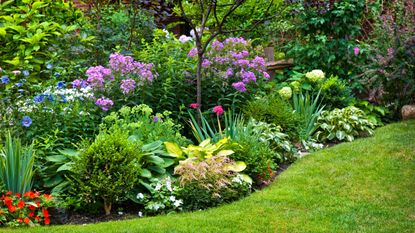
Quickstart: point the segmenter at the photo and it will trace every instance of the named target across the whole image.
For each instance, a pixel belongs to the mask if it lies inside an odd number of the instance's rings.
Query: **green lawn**
[[[1,229],[5,232],[377,232],[415,232],[415,121],[395,124],[378,129],[374,137],[357,140],[352,143],[345,143],[307,156],[299,160],[280,176],[273,185],[264,190],[232,204],[204,211],[115,222],[111,222],[81,226],[66,225],[45,228]]]

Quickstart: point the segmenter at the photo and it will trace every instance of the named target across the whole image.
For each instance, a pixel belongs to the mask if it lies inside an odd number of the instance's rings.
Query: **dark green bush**
[[[285,100],[281,98],[278,94],[274,95],[267,95],[262,98],[258,99],[248,102],[248,103],[244,111],[247,118],[253,117],[256,120],[265,122],[270,123],[281,126],[284,132],[289,135],[293,139],[297,139],[299,130],[299,126],[301,122],[301,118],[295,114],[293,109],[291,105]]]
[[[109,214],[113,203],[127,199],[128,193],[138,181],[141,168],[138,162],[140,158],[140,149],[138,145],[128,140],[128,135],[119,129],[113,128],[112,132],[99,134],[93,143],[82,151],[80,159],[74,164],[73,169],[76,173],[76,180],[72,180],[72,185],[83,201],[87,203],[102,201],[104,203],[105,213]]]

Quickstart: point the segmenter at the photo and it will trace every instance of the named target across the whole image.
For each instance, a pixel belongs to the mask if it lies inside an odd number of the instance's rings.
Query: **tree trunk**
[[[105,212],[106,215],[110,215],[112,204],[107,198],[103,198],[104,202],[104,206]]]
[[[198,109],[201,111],[198,111],[197,116],[197,120],[200,125],[201,121],[201,112],[202,94],[202,86],[201,88],[202,82],[202,70],[203,54],[201,53],[202,49],[202,47],[200,43],[195,43],[198,45],[196,45],[198,52],[197,73],[196,71],[197,94],[196,92],[197,98]]]

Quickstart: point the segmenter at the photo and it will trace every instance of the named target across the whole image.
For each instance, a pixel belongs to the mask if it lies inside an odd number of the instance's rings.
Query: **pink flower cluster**
[[[109,64],[111,69],[115,72],[120,73],[123,75],[136,75],[140,77],[141,81],[153,81],[156,75],[153,74],[152,70],[154,66],[154,64],[147,64],[136,61],[130,56],[125,56],[121,54],[117,53],[114,53],[110,55],[110,57]]]
[[[218,73],[228,82],[233,82],[231,86],[239,92],[243,92],[247,91],[247,85],[250,83],[256,83],[258,79],[268,80],[271,76],[266,72],[265,59],[259,56],[253,56],[249,51],[249,42],[242,38],[228,38],[223,42],[217,41],[213,41],[202,63],[202,67],[205,68],[206,72]],[[197,55],[197,48],[192,48],[188,54],[189,57],[193,57]]]
[[[108,76],[111,75],[111,70],[102,66],[94,66],[96,67],[91,67],[86,71],[87,77],[88,75],[87,81],[92,88],[102,88],[104,85],[105,81],[105,77],[109,77],[110,80],[114,78]]]
[[[102,97],[98,99],[95,104],[99,106],[102,110],[107,111],[108,111],[111,106],[113,106],[113,101],[110,99],[103,97]]]
[[[126,95],[130,93],[130,92],[134,90],[136,83],[133,79],[124,79],[126,80],[121,80],[121,83],[120,88],[121,88],[124,95]]]

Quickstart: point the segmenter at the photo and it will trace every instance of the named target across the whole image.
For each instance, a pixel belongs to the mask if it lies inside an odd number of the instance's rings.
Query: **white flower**
[[[174,202],[174,206],[177,207],[179,207],[182,203],[183,205],[183,201],[180,199],[181,200],[177,200]]]
[[[137,199],[139,199],[139,200],[144,198],[144,195],[142,193],[138,193],[137,195]]]
[[[232,182],[242,184],[243,183],[243,179],[242,175],[239,174],[233,178],[232,181]]]
[[[120,211],[119,210],[118,215],[123,215],[123,213],[124,212]]]
[[[139,218],[140,217],[144,216],[143,215],[143,214],[140,210],[138,213]]]
[[[166,34],[166,38],[171,38],[169,36],[169,32],[165,29],[161,30]]]
[[[175,196],[170,196],[169,200],[170,198],[170,201],[175,202],[176,200]]]
[[[171,192],[172,192],[171,181],[169,177],[167,178],[166,179],[166,188]]]
[[[305,74],[306,78],[311,82],[317,82],[323,80],[325,77],[325,75],[323,71],[321,70],[312,70],[312,71]]]
[[[181,35],[179,38],[179,40],[181,43],[185,43],[192,40],[192,37],[189,37],[185,35]]]
[[[156,191],[160,190],[162,188],[162,184],[158,183],[157,184],[155,188]]]

